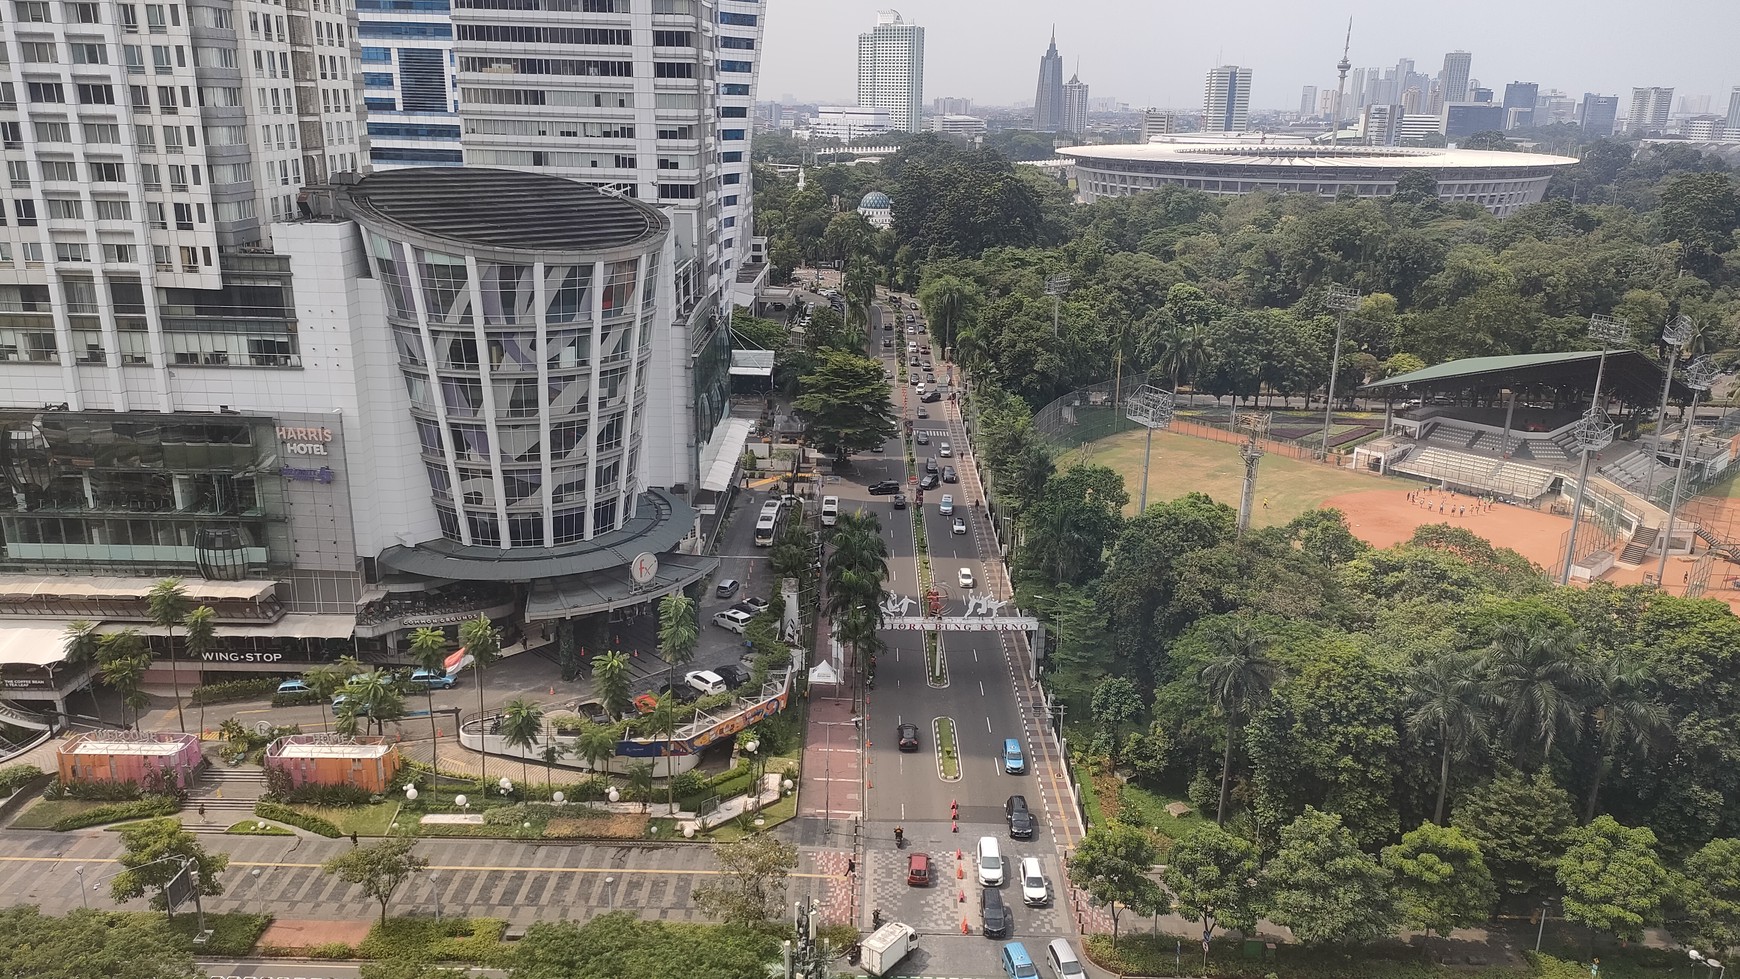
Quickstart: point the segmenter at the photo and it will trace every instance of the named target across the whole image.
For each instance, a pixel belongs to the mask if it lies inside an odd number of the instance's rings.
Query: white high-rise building
[[[897,131],[915,132],[921,128],[922,117],[924,64],[924,28],[904,20],[897,10],[878,11],[876,25],[872,31],[859,35],[857,101],[860,106],[887,109],[892,128]]]
[[[1633,91],[1630,112],[1627,118],[1627,132],[1643,132],[1662,129],[1667,123],[1672,106],[1674,87],[1635,87]]]
[[[1144,110],[1142,124],[1142,141],[1147,142],[1155,137],[1180,132],[1181,128],[1177,113],[1151,107]]]
[[[1089,85],[1080,81],[1078,76],[1073,75],[1063,86],[1062,110],[1060,132],[1068,134],[1081,134],[1087,130],[1089,111]]]
[[[1317,100],[1319,91],[1317,86],[1307,85],[1302,88],[1299,113],[1301,117],[1308,118],[1314,116],[1318,109]]]
[[[1469,100],[1472,54],[1465,51],[1452,51],[1445,55],[1443,66],[1430,100],[1428,112],[1440,113],[1444,104],[1465,102]]]
[[[1203,131],[1208,132],[1241,132],[1247,129],[1252,69],[1229,65],[1213,68],[1207,73],[1205,89]]]
[[[1725,127],[1727,133],[1740,133],[1740,86],[1735,86],[1731,92],[1727,108]]]

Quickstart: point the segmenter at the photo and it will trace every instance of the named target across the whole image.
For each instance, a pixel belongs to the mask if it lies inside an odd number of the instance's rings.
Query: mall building
[[[412,169],[337,175],[299,200],[303,219],[273,225],[271,247],[224,254],[221,289],[146,288],[95,268],[82,274],[92,308],[56,309],[29,270],[0,272],[0,329],[24,336],[29,354],[0,349],[0,725],[58,711],[91,674],[65,662],[64,637],[71,621],[147,632],[146,592],[162,576],[180,576],[191,601],[216,610],[219,648],[180,670],[182,686],[239,672],[293,674],[346,651],[398,660],[408,630],[488,615],[504,629],[504,644],[553,645],[570,654],[599,623],[639,613],[715,569],[698,544],[696,447],[709,441],[696,393],[725,388],[730,351],[697,357],[684,316],[689,309],[669,221],[657,207],[548,174],[472,168]],[[68,313],[89,314],[93,347],[75,346]],[[160,657],[153,680],[166,683],[168,667]]]

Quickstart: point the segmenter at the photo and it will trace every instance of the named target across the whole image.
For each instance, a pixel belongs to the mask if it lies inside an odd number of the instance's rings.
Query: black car
[[[914,440],[916,445],[928,445],[930,442],[929,432],[925,431],[919,431],[915,433]]]
[[[767,609],[770,603],[765,599],[758,597],[751,597],[739,602],[736,607],[742,608],[752,614],[759,614]]]
[[[935,474],[927,474],[919,480],[918,487],[921,490],[926,490],[935,489],[940,483],[939,477]]]
[[[903,752],[919,750],[919,731],[916,725],[908,723],[898,724],[897,731],[897,741],[899,750]]]
[[[939,391],[934,389],[926,392],[920,399],[922,403],[933,403],[940,402],[943,394]]]
[[[943,483],[958,483],[958,477],[955,469],[951,466],[944,466],[941,477]]]
[[[657,696],[662,697],[668,694],[679,703],[687,704],[698,700],[701,693],[686,683],[680,683],[674,687],[667,682],[659,685],[655,692]]]
[[[894,495],[899,491],[900,485],[897,481],[891,480],[883,480],[870,485],[868,491],[870,495]]]
[[[934,457],[926,460],[924,469],[927,474],[935,475],[940,473],[940,469]]]
[[[721,677],[728,689],[734,690],[747,684],[750,680],[750,672],[739,664],[730,664],[714,668],[713,671]]]
[[[981,889],[981,903],[982,929],[985,936],[991,938],[1002,938],[1008,936],[1012,923],[1012,916],[998,889],[987,887]]]
[[[908,501],[905,495],[897,493],[894,497],[893,501],[893,509],[907,509]]]
[[[1023,795],[1011,795],[1006,802],[1006,815],[1011,836],[1015,838],[1023,839],[1032,838],[1034,830],[1034,819]]]

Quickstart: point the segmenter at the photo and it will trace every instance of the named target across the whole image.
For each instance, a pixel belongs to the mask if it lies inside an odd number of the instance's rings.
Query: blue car
[[[1027,770],[1023,751],[1019,739],[1009,738],[1005,740],[1003,755],[1003,765],[1005,773],[1013,775],[1024,774]]]
[[[334,713],[339,713],[351,702],[351,698],[343,692],[335,695],[331,702],[330,707]],[[369,712],[367,704],[358,700],[354,709],[354,713],[360,716],[367,716]]]
[[[304,680],[296,678],[283,680],[276,689],[276,693],[280,695],[306,693],[312,690]]]
[[[443,690],[452,688],[457,685],[457,680],[444,672],[440,672],[418,669],[408,678],[411,684],[420,686],[433,690]]]

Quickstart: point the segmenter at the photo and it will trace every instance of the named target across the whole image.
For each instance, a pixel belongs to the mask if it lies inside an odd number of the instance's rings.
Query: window
[[[174,86],[158,86],[159,104],[162,112],[172,114],[176,112],[178,107],[176,92]]]
[[[59,62],[57,46],[52,42],[39,42],[25,41],[20,44],[24,62],[39,64],[55,64]]]
[[[37,142],[60,143],[71,143],[71,131],[67,122],[45,121],[34,121],[33,126],[34,135]]]
[[[120,132],[118,124],[85,122],[83,128],[85,142],[93,144],[120,144]]]
[[[721,131],[721,138],[725,140],[731,140],[736,141],[745,139],[745,130],[739,129],[727,129]]]
[[[752,62],[721,60],[718,64],[718,71],[728,73],[751,73],[755,70]]]
[[[48,23],[52,22],[49,5],[45,0],[19,0],[14,5],[17,20],[22,22],[43,23]]]
[[[695,78],[694,72],[695,64],[687,62],[654,62],[654,78]]]
[[[722,198],[721,205],[727,207],[736,206],[739,201],[738,195],[728,195]]]
[[[722,106],[719,111],[721,118],[747,118],[747,107],[741,106]]]
[[[157,191],[161,190],[160,167],[155,164],[142,164],[140,166],[141,178],[147,190]]]
[[[174,126],[165,126],[163,132],[164,139],[163,144],[166,152],[179,152],[183,149],[179,130]]]
[[[653,33],[653,42],[655,47],[693,47],[693,33],[688,31],[656,30]]]
[[[74,64],[104,65],[108,64],[106,44],[74,43],[70,45]]]
[[[232,69],[238,67],[237,54],[235,48],[199,46],[195,48],[195,63],[198,67],[211,68],[227,68]],[[213,9],[211,8],[195,8],[199,9]]]
[[[149,111],[151,107],[149,86],[129,86],[132,109],[139,111]]]
[[[131,221],[131,216],[130,202],[123,200],[96,200],[94,204],[96,218],[100,221]]]
[[[737,163],[742,161],[743,157],[742,151],[728,151],[720,154],[721,163]]]
[[[661,200],[680,199],[696,199],[698,195],[696,186],[692,184],[659,184],[658,189],[658,195]]]
[[[757,15],[728,12],[721,11],[718,15],[718,23],[726,25],[752,27],[757,25]]]
[[[391,48],[363,46],[362,51],[362,63],[390,64],[392,60]]]
[[[184,203],[174,203],[173,207],[177,230],[193,230],[194,226],[192,208],[190,204]]]
[[[78,100],[82,104],[114,104],[115,99],[112,86],[105,84],[92,84],[82,83],[77,85]]]
[[[103,243],[104,262],[112,264],[133,264],[136,260],[135,246],[128,244]]]
[[[131,4],[120,4],[118,8],[124,31],[128,33],[137,33],[139,29],[138,25],[137,8]]]
[[[720,94],[727,96],[749,96],[751,93],[749,85],[738,83],[725,83],[720,85]]]
[[[734,172],[725,174],[722,179],[723,184],[732,185],[740,183],[741,174]]]
[[[77,182],[79,178],[76,165],[73,161],[50,160],[42,160],[40,163],[45,181],[56,181]]]
[[[168,170],[171,190],[184,191],[188,189],[187,176],[187,168],[183,165],[173,165],[168,166]]]
[[[746,50],[755,50],[755,42],[753,38],[741,37],[725,35],[720,37],[720,47],[725,49]]]
[[[0,121],[0,140],[2,140],[6,149],[17,149],[23,146],[21,127],[17,121]]]
[[[125,169],[125,164],[117,162],[97,162],[93,161],[87,163],[93,182],[125,182],[126,178]]]
[[[93,2],[73,2],[65,4],[71,22],[83,24],[96,24],[101,23],[98,4]]]
[[[7,161],[7,166],[9,178],[9,183],[12,188],[28,188],[31,184],[31,175],[29,162],[22,160]]]
[[[357,34],[359,38],[372,39],[435,39],[448,40],[453,38],[452,24],[438,23],[395,22],[367,22],[359,24]]]
[[[90,259],[89,247],[86,243],[63,242],[55,242],[54,245],[57,262],[77,262],[88,263]]]
[[[59,83],[28,82],[27,89],[29,100],[34,103],[62,103],[66,101],[62,87]]]
[[[166,45],[152,45],[153,61],[155,73],[160,74],[172,74],[173,66],[171,61],[170,48]]]
[[[14,203],[16,222],[20,227],[30,227],[38,225],[37,214],[34,201],[29,199],[16,199]]]
[[[74,220],[79,220],[83,218],[82,201],[75,199],[48,198],[46,202],[49,219]]]

